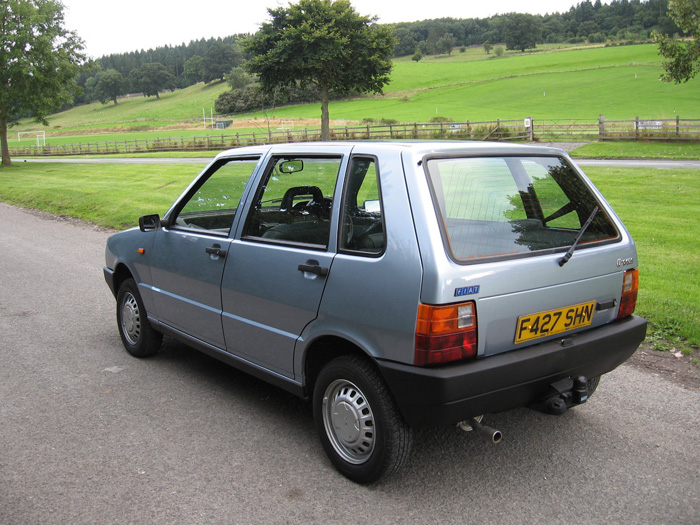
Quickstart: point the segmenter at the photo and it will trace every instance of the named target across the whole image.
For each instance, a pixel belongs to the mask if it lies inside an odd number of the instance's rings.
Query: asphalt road
[[[171,341],[157,357],[138,361],[123,351],[114,322],[114,300],[102,278],[103,252],[107,233],[62,221],[43,218],[0,204],[0,515],[1,524],[204,523],[276,524],[281,523],[571,523],[700,524],[700,391],[687,390],[662,378],[625,365],[604,377],[592,401],[557,418],[524,409],[485,417],[485,422],[503,431],[504,440],[496,446],[452,427],[419,432],[410,463],[401,474],[373,487],[358,486],[337,474],[326,459],[314,433],[310,408],[306,403]]]

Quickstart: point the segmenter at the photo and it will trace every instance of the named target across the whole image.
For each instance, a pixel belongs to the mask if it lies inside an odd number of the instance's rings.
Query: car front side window
[[[192,229],[220,235],[228,235],[234,219],[245,188],[258,162],[258,158],[247,158],[222,161],[219,165],[214,167],[214,171],[197,187],[178,211],[172,225],[177,228]]]

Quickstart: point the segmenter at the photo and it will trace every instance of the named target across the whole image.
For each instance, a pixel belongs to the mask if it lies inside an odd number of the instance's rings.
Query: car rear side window
[[[525,255],[535,252],[566,250],[574,241],[579,231],[597,206],[599,211],[581,239],[581,245],[617,239],[620,235],[588,186],[574,170],[559,157],[479,157],[475,158],[448,158],[427,160],[427,170],[435,204],[448,251],[457,261],[466,262],[488,257],[507,257]]]
[[[386,242],[383,208],[376,159],[367,157],[352,157],[350,164],[349,174],[345,189],[341,222],[340,249],[345,252],[361,255],[377,256],[385,250]]]
[[[243,239],[286,244],[291,243],[317,249],[326,249],[329,241],[332,200],[342,160],[342,157],[290,156],[273,157],[268,165],[267,172],[257,193],[246,224]]]

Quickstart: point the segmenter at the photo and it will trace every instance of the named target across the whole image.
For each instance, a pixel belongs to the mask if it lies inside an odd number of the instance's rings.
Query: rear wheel
[[[117,322],[120,335],[125,348],[133,357],[146,357],[158,353],[162,340],[162,334],[153,328],[147,318],[146,312],[135,281],[131,278],[125,280],[120,286],[117,296]]]
[[[313,397],[313,406],[316,428],[325,451],[336,469],[349,479],[359,483],[374,483],[398,471],[405,465],[408,458],[413,438],[412,430],[402,418],[382,378],[370,362],[357,356],[343,356],[332,361],[323,368],[316,381]]]

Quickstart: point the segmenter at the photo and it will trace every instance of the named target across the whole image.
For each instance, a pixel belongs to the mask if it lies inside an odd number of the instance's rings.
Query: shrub
[[[432,117],[430,120],[431,123],[441,123],[454,122],[454,119],[448,117],[440,116],[435,116],[437,117]]]

